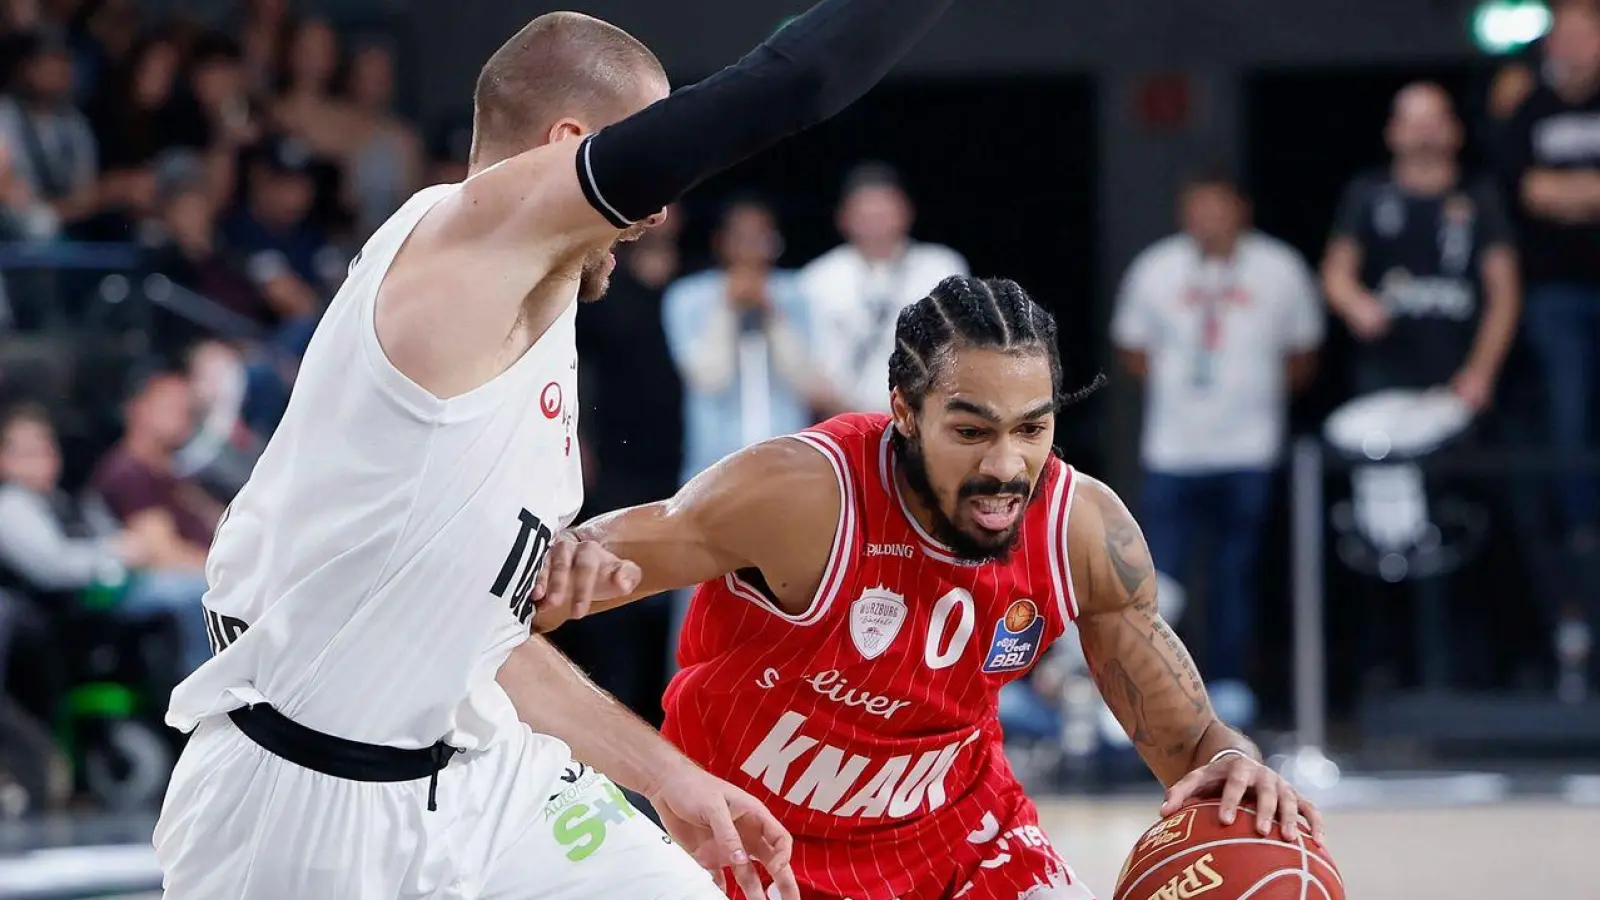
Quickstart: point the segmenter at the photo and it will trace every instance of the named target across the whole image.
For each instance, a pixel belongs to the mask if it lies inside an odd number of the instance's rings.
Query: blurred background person
[[[1415,83],[1396,94],[1385,136],[1393,157],[1388,170],[1357,176],[1346,189],[1322,266],[1323,284],[1330,307],[1360,343],[1353,366],[1353,388],[1358,395],[1391,389],[1448,388],[1478,414],[1491,403],[1517,329],[1520,294],[1516,252],[1495,183],[1465,174],[1457,158],[1464,137],[1449,94],[1436,83]],[[1451,584],[1443,575],[1414,580],[1419,681],[1428,690],[1442,690],[1458,678],[1459,632],[1480,626],[1451,613]],[[1380,670],[1393,667],[1389,646],[1395,629],[1386,626],[1366,629],[1368,665]]]
[[[195,430],[174,458],[174,474],[180,478],[191,479],[203,488],[208,495],[223,503],[230,502],[247,481],[265,446],[266,439],[252,429],[245,419],[250,373],[239,351],[222,340],[206,339],[197,342],[187,351],[185,372],[193,402]]]
[[[212,654],[200,605],[206,586],[204,571],[207,549],[224,507],[198,483],[175,473],[177,454],[194,432],[194,400],[188,381],[180,374],[162,371],[151,374],[136,383],[124,407],[124,436],[99,462],[91,479],[92,490],[123,529],[145,536],[146,568],[130,583],[117,608],[127,614],[172,613],[183,638],[185,671],[191,671]]]
[[[355,215],[355,240],[364,241],[423,184],[423,156],[420,137],[413,127],[394,113],[395,65],[391,49],[383,43],[368,41],[352,51],[341,90],[344,100],[341,155],[344,171],[345,204]]]
[[[14,150],[6,138],[0,138],[0,241],[24,241],[48,239],[54,235],[59,223],[53,209],[36,194],[31,184],[19,173]]]
[[[79,593],[102,579],[115,580],[121,568],[142,564],[146,554],[145,540],[139,534],[118,532],[99,509],[75,499],[60,488],[61,459],[54,428],[44,408],[21,403],[0,414],[0,584],[9,592],[3,607],[6,633],[6,667],[18,676],[6,679],[6,693],[16,698],[34,719],[47,725],[54,722],[67,689],[67,657],[59,626],[70,617],[67,605],[77,603]]]
[[[1587,0],[1570,0],[1555,7],[1552,29],[1542,42],[1543,75],[1505,125],[1500,154],[1520,236],[1522,268],[1526,287],[1523,335],[1542,376],[1546,444],[1564,461],[1553,480],[1560,522],[1554,543],[1563,550],[1556,653],[1561,670],[1557,691],[1571,703],[1582,699],[1600,670],[1593,649],[1595,629],[1600,626],[1600,601],[1592,589],[1600,575],[1600,476],[1581,461],[1598,446],[1594,395],[1600,363],[1600,4]]]
[[[896,171],[883,163],[864,163],[850,172],[845,181],[835,224],[846,241],[806,265],[800,272],[800,285],[812,309],[817,334],[826,336],[816,344],[817,361],[832,383],[832,396],[819,398],[819,412],[826,415],[847,411],[889,411],[889,397],[884,374],[892,354],[894,328],[899,311],[927,294],[946,276],[970,274],[966,260],[949,247],[916,241],[910,236],[915,219],[915,209]]]
[[[11,170],[32,196],[48,204],[57,222],[64,226],[84,220],[99,210],[101,201],[98,185],[98,149],[89,122],[72,102],[72,60],[66,45],[48,32],[38,31],[19,37],[10,48],[14,56],[12,82],[0,100],[0,139],[9,149]]]
[[[1239,727],[1250,727],[1256,705],[1251,687],[1258,551],[1271,498],[1273,474],[1283,454],[1290,392],[1304,387],[1312,377],[1324,331],[1320,300],[1305,260],[1289,246],[1249,227],[1249,203],[1231,177],[1214,171],[1191,178],[1180,191],[1178,206],[1182,231],[1149,247],[1135,259],[1121,282],[1110,333],[1124,369],[1145,384],[1145,408],[1141,447],[1140,521],[1158,571],[1182,585],[1193,584],[1188,575],[1202,541],[1215,541],[1207,554],[1204,641],[1195,644],[1220,714]]]
[[[227,205],[238,186],[238,162],[240,154],[263,136],[258,104],[251,98],[242,52],[237,43],[222,34],[203,34],[190,44],[180,86],[165,121],[165,136],[172,146],[200,153],[207,175],[207,188],[216,207]]]
[[[1508,136],[1508,175],[1522,233],[1522,258],[1526,283],[1525,328],[1529,346],[1544,371],[1551,442],[1559,452],[1575,455],[1594,448],[1596,365],[1600,358],[1600,8],[1591,3],[1569,3],[1558,8],[1546,45],[1550,79],[1534,88],[1512,118]],[[1569,548],[1580,557],[1600,552],[1600,489],[1592,472],[1564,477],[1560,488]]]
[[[826,381],[817,374],[810,360],[817,325],[794,272],[775,267],[784,247],[774,210],[763,200],[748,197],[732,200],[723,210],[711,241],[716,268],[678,279],[668,287],[662,304],[666,339],[683,385],[684,449],[681,480],[685,482],[726,455],[759,441],[807,428],[813,421],[811,406],[828,402]]]

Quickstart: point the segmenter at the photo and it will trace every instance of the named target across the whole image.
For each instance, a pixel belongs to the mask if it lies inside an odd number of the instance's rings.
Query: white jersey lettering
[[[863,690],[848,687],[849,683],[838,670],[828,670],[808,677],[806,681],[819,694],[833,701],[849,707],[860,707],[869,714],[889,720],[898,712],[909,706],[910,702],[872,694]]]
[[[918,754],[894,756],[882,762],[864,782],[861,777],[875,761],[799,733],[807,718],[802,713],[786,711],[759,745],[741,764],[740,770],[791,803],[842,817],[867,818],[900,818],[942,807],[949,801],[945,781],[961,749],[977,740],[979,732],[975,731],[964,740]],[[798,777],[789,782],[790,767],[813,749],[817,750]]]
[[[806,769],[785,795],[785,799],[797,805],[805,804],[818,811],[827,812],[835,807],[872,760],[856,754],[844,763],[844,751],[830,746],[823,746]]]
[[[804,715],[791,711],[785,713],[767,736],[741,766],[741,771],[752,778],[760,778],[768,789],[775,794],[781,794],[789,765],[818,742],[814,738],[804,737],[794,738],[800,727],[805,721]]]

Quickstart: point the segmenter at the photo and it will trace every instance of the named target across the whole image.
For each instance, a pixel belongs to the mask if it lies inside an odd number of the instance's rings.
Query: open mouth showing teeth
[[[1011,526],[1016,519],[1022,507],[1021,499],[1014,496],[1003,496],[999,497],[978,497],[970,499],[976,523],[982,528],[992,531],[1002,531]]]

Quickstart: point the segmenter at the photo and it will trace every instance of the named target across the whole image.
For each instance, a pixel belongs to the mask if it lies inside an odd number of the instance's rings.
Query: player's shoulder
[[[1078,607],[1085,614],[1120,608],[1134,601],[1136,579],[1139,573],[1150,568],[1150,554],[1132,512],[1115,490],[1097,478],[1076,472],[1066,537],[1069,576]],[[1118,589],[1099,590],[1106,585],[1121,585]]]
[[[849,456],[855,457],[862,451],[872,451],[886,437],[891,419],[886,413],[844,413],[830,418],[799,432],[795,436],[804,439],[822,439],[835,445]]]
[[[1072,501],[1068,514],[1069,544],[1084,541],[1096,545],[1103,542],[1107,527],[1124,519],[1131,523],[1133,518],[1129,508],[1117,492],[1103,481],[1076,469],[1070,469]]]

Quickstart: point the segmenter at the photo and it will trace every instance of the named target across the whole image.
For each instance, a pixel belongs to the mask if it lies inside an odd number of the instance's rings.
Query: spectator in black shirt
[[[1506,157],[1522,230],[1524,271],[1527,284],[1526,332],[1530,348],[1544,370],[1551,441],[1559,452],[1576,455],[1593,448],[1595,367],[1600,354],[1600,10],[1594,3],[1570,3],[1559,8],[1546,43],[1550,78],[1528,96],[1509,124]],[[1600,495],[1595,478],[1585,474],[1566,478],[1560,489],[1571,548],[1583,554],[1600,548]]]
[[[1360,342],[1354,379],[1358,394],[1393,388],[1427,389],[1447,384],[1476,411],[1489,404],[1516,331],[1519,303],[1516,255],[1493,181],[1465,178],[1456,159],[1464,136],[1448,94],[1436,84],[1420,83],[1406,87],[1396,96],[1386,138],[1394,158],[1388,171],[1358,176],[1347,188],[1322,268],[1327,301]],[[1441,577],[1416,580],[1418,659],[1422,685],[1442,689],[1457,679],[1454,626],[1469,624],[1451,618],[1449,584]],[[1376,624],[1369,628],[1367,653],[1374,672],[1386,661],[1388,629]]]
[[[1397,95],[1386,137],[1394,158],[1390,170],[1359,176],[1346,188],[1322,270],[1329,304],[1361,343],[1355,385],[1363,392],[1395,387],[1424,388],[1448,384],[1477,410],[1488,405],[1517,327],[1519,290],[1512,236],[1492,181],[1464,177],[1457,160],[1463,134],[1448,94],[1436,84],[1411,84]]]

